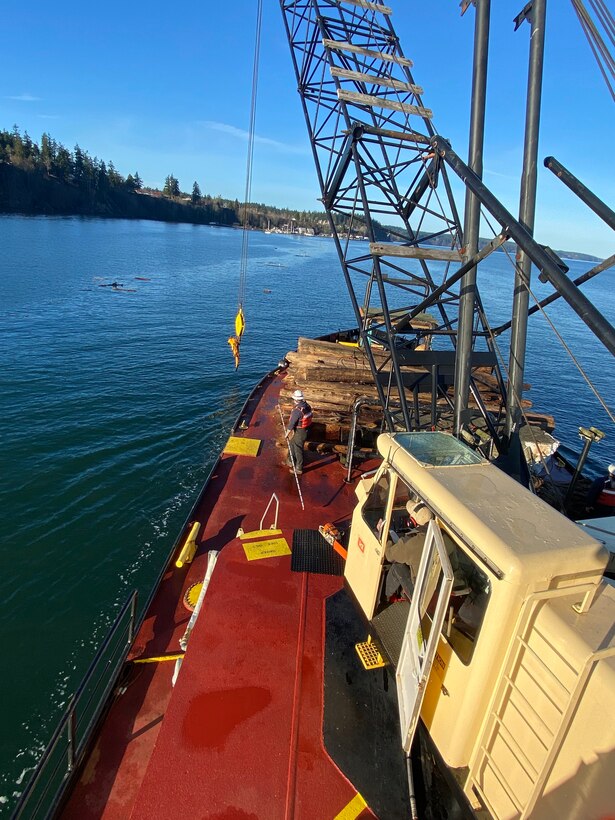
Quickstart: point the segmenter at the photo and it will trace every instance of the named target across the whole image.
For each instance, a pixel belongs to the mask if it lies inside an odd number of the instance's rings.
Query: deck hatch
[[[344,561],[334,550],[332,546],[327,542],[317,530],[305,529],[296,529],[293,534],[292,547],[291,570],[295,572],[305,572],[338,576],[343,576],[344,570]]]

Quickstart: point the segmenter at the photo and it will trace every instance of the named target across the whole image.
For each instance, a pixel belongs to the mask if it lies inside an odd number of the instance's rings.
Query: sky
[[[157,0],[95,4],[32,0],[6,9],[0,34],[0,128],[10,129],[16,124],[38,142],[43,131],[72,149],[77,143],[91,155],[112,162],[122,175],[138,172],[147,185],[161,188],[168,173],[178,177],[181,189],[189,191],[196,180],[204,193],[242,200],[244,195],[256,9],[255,0],[214,3],[186,0],[175,5]],[[599,197],[615,208],[615,165],[612,161],[615,108],[569,0],[552,0],[548,6],[537,209],[535,237],[556,249],[580,251],[603,257],[614,252],[613,232],[541,164],[545,156],[553,155]],[[252,201],[303,210],[320,210],[318,186],[278,0],[265,0],[263,23],[252,191]],[[425,88],[423,103],[433,110],[435,126],[462,158],[467,158],[474,8],[461,17],[457,0],[392,0],[393,21],[405,54],[414,61],[413,79]],[[527,22],[515,33],[512,21],[525,2],[493,1],[483,179],[513,214],[518,212],[530,27]]]

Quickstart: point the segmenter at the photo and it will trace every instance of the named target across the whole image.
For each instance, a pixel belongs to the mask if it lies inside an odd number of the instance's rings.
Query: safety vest
[[[312,421],[312,410],[310,406],[307,402],[302,402],[297,406],[301,414],[296,426],[297,429],[301,428],[303,429],[307,428],[311,425]]]
[[[598,505],[615,508],[615,490],[610,479],[607,479],[596,502]]]

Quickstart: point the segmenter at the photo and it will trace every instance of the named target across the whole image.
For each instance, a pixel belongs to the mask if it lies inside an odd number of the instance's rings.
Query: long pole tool
[[[278,402],[278,408],[281,422],[285,435],[287,443],[290,461],[295,479],[298,491],[299,498],[301,503],[302,509],[305,510],[304,502],[301,491],[298,477],[296,469],[295,462],[289,440],[286,434],[287,433],[281,408]]]

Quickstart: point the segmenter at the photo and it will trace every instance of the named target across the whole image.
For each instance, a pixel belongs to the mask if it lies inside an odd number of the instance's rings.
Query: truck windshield
[[[486,463],[482,457],[451,435],[439,432],[408,432],[396,434],[393,439],[417,461],[423,465],[429,467],[461,465],[465,466]]]

